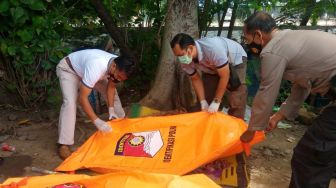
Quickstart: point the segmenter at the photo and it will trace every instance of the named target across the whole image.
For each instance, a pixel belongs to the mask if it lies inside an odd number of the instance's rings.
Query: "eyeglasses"
[[[241,35],[241,43],[244,44],[248,44],[247,39],[247,37],[243,35]],[[253,36],[252,43],[254,40],[256,35],[256,31],[255,33],[254,31]]]

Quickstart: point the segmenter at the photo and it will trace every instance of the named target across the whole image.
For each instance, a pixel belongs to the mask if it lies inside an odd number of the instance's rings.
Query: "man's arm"
[[[84,111],[93,123],[98,117],[93,110],[90,103],[88,99],[88,97],[90,94],[92,90],[92,89],[88,87],[83,84],[80,85],[79,94],[79,101],[81,105],[82,106]]]
[[[310,84],[308,88],[301,87],[300,85],[294,83],[292,87],[291,88],[291,92],[289,96],[287,98],[282,104],[279,112],[283,114],[284,115],[286,119],[293,120],[296,118],[298,110],[304,102],[308,96],[310,92],[311,88],[311,86]]]
[[[294,120],[294,119],[297,115],[297,113],[304,101],[308,96],[310,92],[311,88],[311,86],[308,88],[301,87],[301,86],[297,84],[293,84],[292,88],[291,89],[291,93],[287,98],[285,102],[283,102],[281,106],[279,111],[272,115],[269,120],[268,126],[265,131],[270,131],[276,128],[279,121],[284,120],[282,119]]]
[[[242,142],[250,142],[253,138],[255,131],[264,130],[268,124],[269,118],[272,112],[272,108],[278,95],[279,90],[281,83],[283,74],[285,70],[287,63],[286,59],[276,55],[272,54],[267,54],[262,58],[261,67],[261,82],[257,93],[253,101],[251,118],[249,124],[248,129],[241,137]]]
[[[215,98],[219,99],[223,99],[222,98],[224,94],[225,93],[229,78],[229,66],[227,63],[225,66],[218,69],[217,70],[218,75],[220,79],[219,80],[216,91]]]
[[[204,88],[202,80],[198,72],[196,72],[192,75],[190,75],[190,78],[192,82],[192,85],[194,89],[199,100],[200,101],[205,100]]]
[[[107,91],[106,90],[107,94],[107,99],[108,107],[114,107],[114,99],[116,86],[115,85],[113,82],[114,81],[108,80]]]
[[[80,85],[80,90],[79,99],[80,103],[83,108],[84,111],[97,128],[99,130],[103,132],[110,132],[112,129],[106,122],[97,117],[97,116],[93,110],[90,103],[88,99],[88,97],[92,89],[90,88],[89,88],[83,84]]]

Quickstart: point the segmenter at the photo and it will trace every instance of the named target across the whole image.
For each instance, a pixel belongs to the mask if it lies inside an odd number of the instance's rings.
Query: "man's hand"
[[[112,128],[104,121],[99,118],[98,117],[95,121],[94,119],[94,123],[98,130],[103,132],[106,133],[111,132],[112,130]]]
[[[246,130],[241,136],[240,139],[242,142],[247,143],[251,141],[254,137],[255,133],[255,131]]]
[[[216,113],[218,111],[220,104],[219,102],[213,101],[212,102],[209,107],[208,110],[209,113]]]
[[[200,103],[202,112],[204,110],[208,110],[209,106],[206,100],[201,100]]]
[[[115,107],[109,107],[108,111],[109,109],[109,120],[116,119],[118,118],[118,116],[115,111],[114,108]]]
[[[280,112],[276,112],[276,113],[272,115],[269,119],[268,125],[266,129],[266,131],[271,131],[276,128],[278,123],[283,119],[284,119],[284,117]]]

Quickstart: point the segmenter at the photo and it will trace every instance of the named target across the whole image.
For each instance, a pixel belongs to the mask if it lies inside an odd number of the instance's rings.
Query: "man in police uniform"
[[[249,142],[253,137],[256,131],[261,130],[265,130],[269,131],[277,127],[278,122],[284,119],[293,120],[297,115],[299,109],[309,94],[310,93],[318,93],[331,96],[331,101],[335,100],[336,50],[336,36],[328,33],[319,31],[297,30],[278,30],[274,19],[268,14],[264,12],[256,12],[245,21],[243,30],[245,39],[251,50],[253,52],[259,55],[261,60],[261,80],[259,89],[254,99],[252,107],[252,114],[248,129],[241,137],[242,142]],[[325,108],[313,124],[306,132],[294,149],[291,165],[292,167],[292,174],[290,187],[301,188],[317,188],[328,187],[331,178],[335,176],[336,168],[336,105],[331,105]],[[282,104],[280,110],[271,116],[273,106],[278,95],[282,78],[291,81],[292,85],[291,92],[287,99]]]

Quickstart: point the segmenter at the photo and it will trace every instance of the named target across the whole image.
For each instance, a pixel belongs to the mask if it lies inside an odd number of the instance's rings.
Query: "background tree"
[[[197,12],[198,0],[168,0],[168,7],[163,36],[159,65],[153,86],[147,95],[141,100],[141,104],[157,109],[164,110],[169,110],[182,107],[188,108],[192,102],[192,98],[189,79],[187,77],[181,70],[179,65],[176,61],[171,49],[170,44],[171,39],[178,33],[183,32],[187,33],[196,38],[198,35]]]
[[[234,0],[233,3],[232,12],[231,16],[230,23],[228,31],[227,38],[232,38],[232,34],[233,30],[237,15],[238,7],[239,3],[240,5],[240,0]]]
[[[221,36],[221,34],[223,27],[225,19],[225,17],[227,13],[227,12],[232,0],[226,0],[225,2],[223,1],[218,1],[218,6],[221,11],[218,11],[217,15],[218,21],[218,29],[217,36]]]
[[[116,43],[120,49],[122,54],[130,57],[136,61],[136,63],[138,58],[137,58],[134,53],[126,44],[124,38],[125,38],[108,12],[105,8],[101,0],[91,0],[91,2],[95,8],[98,14],[99,18],[103,21],[106,28],[110,35]]]
[[[212,0],[202,0],[198,3],[200,4],[198,9],[199,11],[198,15],[199,32],[199,37],[201,37],[203,31],[206,30],[207,24],[211,19],[212,21],[211,17],[214,15],[211,12],[212,4]]]

